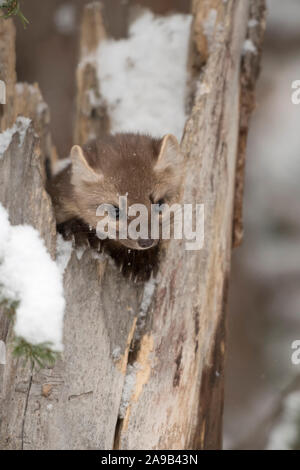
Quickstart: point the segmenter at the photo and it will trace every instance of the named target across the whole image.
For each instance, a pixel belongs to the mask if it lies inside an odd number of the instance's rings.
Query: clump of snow
[[[187,59],[192,16],[178,14],[165,17],[156,17],[147,10],[130,27],[128,39],[102,41],[96,54],[96,62],[98,66],[98,76],[101,87],[101,94],[107,103],[112,125],[112,132],[124,132],[128,131],[148,133],[154,136],[161,136],[170,132],[181,139],[186,118],[185,105],[187,74]]]
[[[272,430],[267,448],[267,450],[297,450],[292,447],[299,441],[300,431],[299,422],[300,424],[300,392],[293,392],[285,398],[283,412],[280,420],[276,427]]]
[[[18,132],[19,133],[20,141],[19,146],[22,146],[23,144],[26,132],[31,122],[32,121],[28,118],[22,117],[18,117],[14,125],[10,128],[1,133],[0,134],[0,158],[1,158],[9,146],[11,142],[13,135]]]
[[[96,96],[96,93],[94,89],[90,89],[85,91],[88,96],[89,102],[93,108],[96,108],[104,104],[104,101],[102,97],[100,97]]]
[[[112,353],[112,357],[114,361],[118,361],[121,357],[121,349],[118,345],[113,351]]]
[[[252,53],[257,54],[257,49],[252,40],[250,39],[246,39],[243,46],[243,54],[246,54],[248,52]]]
[[[198,82],[197,85],[197,95],[202,96],[210,93],[211,91],[211,86],[209,84],[202,82]]]
[[[119,417],[120,419],[124,419],[126,414],[127,409],[129,405],[130,401],[136,382],[136,376],[137,372],[140,367],[138,363],[134,363],[133,365],[129,365],[127,369],[127,373],[125,378],[120,405],[119,412]]]
[[[73,248],[72,243],[72,241],[65,241],[61,234],[57,234],[56,251],[56,262],[58,266],[61,273],[64,274],[65,271],[67,267],[71,257]]]
[[[151,279],[145,283],[143,297],[140,309],[140,316],[144,316],[146,315],[151,303],[155,289],[157,281],[153,278]]]
[[[71,3],[65,3],[58,7],[55,13],[54,17],[54,21],[57,29],[59,33],[67,35],[71,34],[74,31],[76,22],[76,11],[75,6]]]
[[[48,111],[48,105],[44,102],[40,102],[39,104],[38,102],[37,109],[37,113],[40,115],[44,113],[46,111]]]
[[[143,296],[138,316],[137,325],[134,337],[135,341],[136,340],[140,339],[141,335],[142,330],[143,331],[147,314],[152,301],[155,290],[157,283],[157,279],[153,278],[149,279],[146,283],[145,281]]]
[[[19,301],[16,310],[16,319],[14,329],[16,336],[21,338],[34,345],[48,342],[53,351],[62,351],[63,320],[65,305],[62,276],[57,264],[51,258],[44,244],[37,231],[32,226],[10,226],[7,212],[0,203],[0,275],[1,295],[8,299]]]
[[[38,93],[38,89],[36,86],[26,83],[19,82],[15,85],[15,89],[18,94],[22,94],[24,91],[25,87],[31,94],[35,94]]]
[[[253,18],[249,20],[248,25],[249,28],[253,28],[257,26],[259,24],[257,20],[254,18]]]

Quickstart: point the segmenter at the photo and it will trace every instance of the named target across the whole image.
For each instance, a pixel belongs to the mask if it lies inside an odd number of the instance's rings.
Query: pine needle
[[[22,358],[24,361],[24,367],[29,361],[33,367],[37,366],[41,369],[48,367],[54,367],[56,360],[60,357],[60,353],[53,351],[50,343],[42,343],[37,345],[33,345],[29,343],[22,338],[16,338],[14,342],[14,346],[13,355],[17,358]]]
[[[20,1],[18,0],[6,0],[5,2],[1,4],[0,8],[4,13],[4,14],[0,16],[1,17],[5,19],[7,19],[13,16],[18,16],[22,22],[24,29],[26,28],[27,24],[29,24],[29,22],[25,16],[23,14],[20,8]]]
[[[14,344],[13,355],[18,358],[22,358],[24,361],[24,366],[30,361],[32,367],[39,366],[40,370],[41,369],[54,366],[56,361],[60,357],[60,353],[56,352],[51,349],[51,343],[43,343],[36,345],[31,344],[22,338],[16,337],[14,340]],[[13,322],[15,319],[14,317],[19,303],[18,301],[9,299],[2,295],[1,294],[1,288],[3,287],[0,283],[0,309],[6,314],[11,317]]]

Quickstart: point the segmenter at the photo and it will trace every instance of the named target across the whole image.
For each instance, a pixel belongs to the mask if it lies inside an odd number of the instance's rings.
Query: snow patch
[[[73,249],[72,245],[72,241],[65,241],[61,234],[57,234],[56,251],[56,262],[61,273],[63,275],[67,267],[71,257]]]
[[[257,20],[254,18],[253,18],[249,20],[248,25],[249,28],[253,28],[257,26],[259,24]]]
[[[257,54],[257,49],[252,40],[250,39],[246,39],[243,46],[243,54],[245,54],[249,52],[255,54]]]
[[[113,350],[112,355],[113,361],[117,361],[120,360],[121,356],[121,348],[118,346]]]
[[[154,278],[151,278],[149,281],[145,282],[144,287],[143,297],[142,300],[140,307],[137,323],[136,329],[134,337],[135,340],[139,340],[141,337],[141,332],[143,331],[145,324],[147,314],[152,301],[156,286],[158,281]]]
[[[98,96],[96,96],[96,93],[94,89],[90,89],[85,92],[87,93],[89,102],[93,108],[96,108],[103,105],[104,103],[104,101],[102,97]]]
[[[44,102],[40,102],[39,104],[38,102],[37,109],[37,113],[40,115],[47,111],[48,111],[48,105]]]
[[[146,315],[151,303],[155,289],[157,281],[153,278],[146,282],[144,286],[144,290],[143,297],[140,309],[140,317]]]
[[[14,125],[10,128],[1,133],[0,134],[0,159],[8,148],[12,140],[13,136],[15,133],[19,133],[20,140],[19,144],[20,148],[23,144],[26,132],[31,122],[32,121],[28,118],[24,117],[18,117]]]
[[[95,58],[98,69],[98,76],[102,95],[107,104],[112,124],[112,132],[137,132],[146,133],[159,137],[170,132],[181,139],[186,119],[185,102],[187,75],[187,60],[192,16],[176,14],[165,17],[155,17],[151,12],[147,11],[130,26],[129,39],[101,41]],[[85,62],[92,59],[86,57]]]
[[[32,94],[34,94],[38,93],[38,88],[37,90],[36,86],[26,83],[19,82],[15,85],[15,89],[18,94],[22,94],[24,92],[25,88]]]
[[[197,85],[197,94],[198,96],[202,96],[210,93],[211,91],[211,86],[208,84],[204,82],[198,82]]]
[[[16,319],[14,329],[16,336],[21,338],[34,345],[48,342],[54,351],[62,351],[63,321],[65,303],[63,289],[62,275],[56,263],[51,258],[38,232],[32,227],[27,225],[11,226],[8,217],[8,213],[0,203],[0,277],[1,293],[4,297],[19,302],[16,311]]]
[[[126,414],[127,409],[130,403],[131,398],[136,382],[136,375],[140,367],[138,363],[134,363],[133,365],[129,365],[127,369],[127,373],[125,378],[120,405],[119,412],[119,417],[120,419],[124,419]]]

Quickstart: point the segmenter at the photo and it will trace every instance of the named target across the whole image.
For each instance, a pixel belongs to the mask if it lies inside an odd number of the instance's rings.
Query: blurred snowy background
[[[291,83],[300,78],[300,0],[268,0],[269,10],[261,76],[258,84],[257,107],[252,121],[247,158],[245,206],[245,237],[243,246],[234,253],[229,312],[224,433],[225,448],[236,449],[293,448],[300,449],[300,367],[291,364],[292,342],[300,337],[300,107],[291,103]],[[25,0],[23,10],[31,23],[25,32],[18,24],[17,45],[17,68],[19,81],[38,82],[51,109],[53,137],[61,157],[66,156],[72,142],[72,121],[75,91],[74,75],[78,50],[79,21],[82,9],[87,0],[47,0],[38,8],[36,0]],[[129,3],[138,3],[151,8],[157,13],[172,11],[188,12],[190,2],[186,0],[104,0],[108,31],[117,38],[125,36]]]
[[[300,78],[300,2],[296,0],[268,0],[267,28],[262,65],[262,70],[257,90],[257,108],[253,117],[250,132],[247,159],[245,205],[244,209],[245,235],[243,246],[234,253],[229,311],[230,319],[228,330],[229,345],[226,382],[225,425],[225,447],[230,448],[300,448],[300,385],[296,378],[300,375],[300,367],[291,363],[292,342],[300,338],[300,129],[300,107],[291,103],[292,82]],[[295,408],[292,413],[294,421],[285,426],[286,415],[295,401]],[[290,405],[290,391],[298,392]]]

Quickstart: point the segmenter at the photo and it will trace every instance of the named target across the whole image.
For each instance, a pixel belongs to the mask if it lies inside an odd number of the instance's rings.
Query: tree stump
[[[54,367],[38,371],[21,365],[11,354],[12,326],[2,312],[0,319],[0,339],[6,343],[8,354],[6,366],[0,366],[1,403],[0,448],[6,449],[219,449],[222,444],[222,413],[223,407],[226,305],[232,245],[232,239],[240,238],[242,188],[245,146],[249,118],[253,105],[254,87],[257,76],[265,21],[264,0],[193,0],[192,11],[194,16],[189,61],[191,76],[189,103],[190,115],[186,123],[182,146],[185,157],[186,176],[182,203],[205,203],[205,245],[202,251],[185,251],[184,242],[170,241],[160,265],[157,280],[138,285],[121,275],[109,258],[98,259],[87,249],[80,258],[74,249],[64,275],[65,296],[67,304],[64,329],[64,354]],[[56,159],[49,130],[49,113],[37,87],[15,84],[14,31],[12,21],[0,21],[0,78],[8,84],[9,105],[2,107],[1,130],[11,125],[19,114],[32,118],[32,122],[21,145],[17,134],[0,161],[0,202],[8,209],[12,224],[30,223],[39,230],[51,255],[55,256],[56,232],[51,202],[44,188],[45,179],[44,162],[46,158]],[[75,143],[83,143],[87,136],[109,131],[109,116],[99,93],[100,89],[91,52],[106,35],[102,22],[100,4],[95,2],[85,8],[82,27],[80,63],[77,74],[78,91],[75,130]],[[251,38],[257,53],[244,52],[243,47],[246,38]],[[124,397],[130,376],[135,378],[124,407]],[[208,21],[211,25],[209,39],[203,28]],[[255,27],[249,27],[249,19],[256,20]],[[97,93],[96,100],[90,101],[91,93]],[[3,46],[4,36],[10,52]]]

